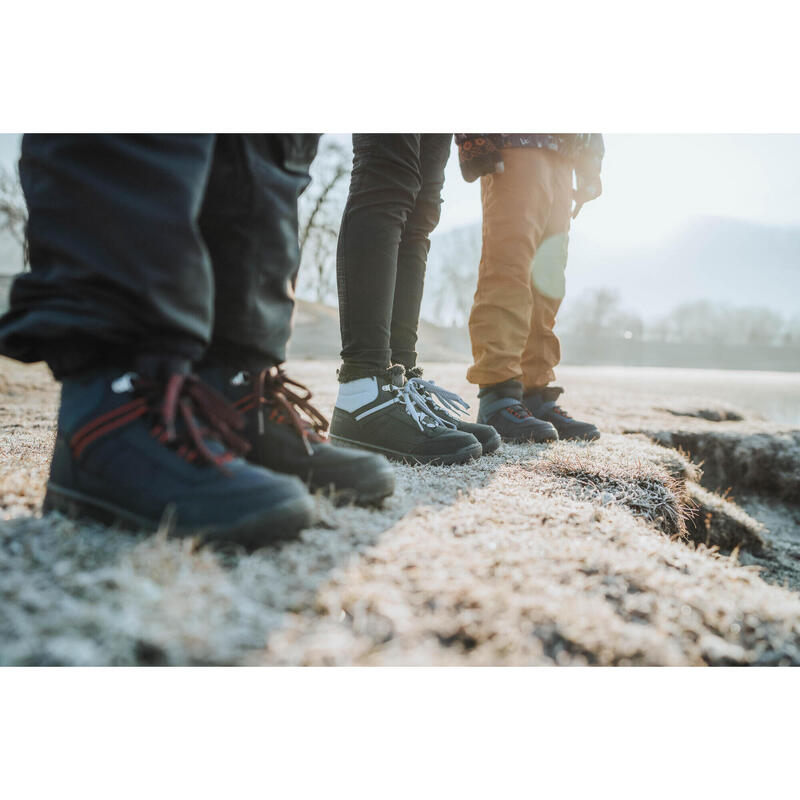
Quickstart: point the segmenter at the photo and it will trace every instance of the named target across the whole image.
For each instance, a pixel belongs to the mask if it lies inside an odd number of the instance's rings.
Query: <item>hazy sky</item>
[[[599,200],[585,207],[576,223],[587,238],[614,245],[655,243],[695,215],[729,216],[771,224],[800,224],[800,135],[606,135],[606,155],[603,174],[604,194]],[[480,220],[479,184],[467,184],[461,179],[454,151],[448,164],[440,231]],[[13,134],[0,134],[0,163],[10,167],[18,155],[19,137]]]
[[[654,244],[695,215],[728,216],[771,224],[800,224],[800,135],[607,135],[603,173],[604,193],[598,200],[585,206],[575,223],[586,237],[611,244]],[[447,170],[441,229],[480,219],[478,184],[468,185],[461,179],[454,152]]]

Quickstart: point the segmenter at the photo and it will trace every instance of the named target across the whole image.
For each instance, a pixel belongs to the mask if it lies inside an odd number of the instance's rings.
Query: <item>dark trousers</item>
[[[47,360],[58,378],[106,363],[124,364],[143,354],[199,361],[206,358],[252,369],[284,361],[293,310],[293,287],[298,267],[297,199],[309,182],[308,170],[317,148],[316,134],[197,135],[25,135],[19,169],[29,213],[27,236],[31,271],[18,277],[12,287],[9,312],[0,321],[0,353],[25,361]]]
[[[339,378],[346,381],[379,373],[393,363],[415,367],[417,331],[431,234],[439,220],[445,166],[450,152],[451,134],[353,134],[354,161],[350,189],[340,231],[337,255],[337,273],[343,364]]]

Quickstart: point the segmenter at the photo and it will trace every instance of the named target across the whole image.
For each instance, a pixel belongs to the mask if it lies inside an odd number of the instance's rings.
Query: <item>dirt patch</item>
[[[693,483],[688,485],[687,491],[688,497],[694,508],[694,513],[687,518],[686,532],[693,541],[710,546],[715,546],[724,551],[740,549],[759,555],[767,555],[768,546],[766,540],[765,526],[756,520],[736,504]]]
[[[735,491],[766,494],[781,500],[797,502],[800,498],[800,431],[792,430],[761,432],[751,430],[740,433],[729,431],[695,431],[674,430],[653,432],[652,438],[662,446],[682,449],[702,465],[704,486],[719,491],[730,489]]]
[[[674,416],[696,418],[714,422],[727,421],[740,421],[744,420],[743,414],[732,409],[718,408],[678,409],[664,408],[658,409]]]

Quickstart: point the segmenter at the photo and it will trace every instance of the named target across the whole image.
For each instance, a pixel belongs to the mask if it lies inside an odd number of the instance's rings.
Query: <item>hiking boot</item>
[[[340,384],[339,392],[331,422],[330,439],[338,445],[361,448],[379,453],[391,459],[413,464],[432,464],[443,465],[464,463],[482,454],[481,443],[471,434],[447,426],[430,411],[423,396],[417,391],[413,383],[405,381],[403,367],[395,366],[381,374]]]
[[[563,388],[556,386],[546,386],[532,390],[524,395],[523,402],[526,408],[537,417],[551,423],[558,432],[559,438],[570,440],[583,440],[592,441],[600,438],[600,433],[596,426],[590,423],[575,420],[556,403],[557,399],[564,392]]]
[[[154,530],[164,523],[172,533],[182,536],[196,535],[203,541],[230,541],[252,547],[293,536],[312,522],[313,504],[301,481],[253,466],[238,456],[248,447],[237,431],[244,422],[223,398],[190,373],[188,362],[167,363],[143,358],[137,364],[137,374],[106,368],[63,380],[56,442],[43,510],[56,510],[72,517],[87,517],[128,528]]]
[[[328,425],[326,418],[310,404],[311,393],[306,387],[290,379],[281,369],[274,367],[255,373],[222,367],[211,366],[200,369],[200,375],[228,398],[247,421],[242,435],[252,446],[247,455],[248,460],[273,470],[299,476],[312,490],[325,492],[337,503],[354,502],[361,505],[378,504],[394,491],[395,477],[393,468],[386,459],[371,453],[334,447],[325,435]]]
[[[438,386],[432,381],[426,381],[422,379],[422,369],[418,367],[406,369],[405,376],[408,381],[414,381],[420,393],[425,397],[427,405],[430,411],[447,426],[473,435],[480,442],[482,449],[482,455],[487,455],[496,451],[501,443],[501,438],[497,431],[490,425],[469,422],[457,416],[468,411],[469,406],[461,397]]]
[[[510,380],[503,383],[483,388],[478,392],[480,400],[478,422],[491,425],[496,429],[503,441],[514,443],[530,442],[541,443],[554,441],[559,438],[556,428],[549,422],[535,416],[522,404],[522,385],[517,381]]]

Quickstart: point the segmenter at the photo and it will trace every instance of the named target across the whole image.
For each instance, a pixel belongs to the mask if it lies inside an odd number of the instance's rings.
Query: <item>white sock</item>
[[[361,407],[377,399],[379,391],[378,388],[378,381],[376,377],[369,377],[350,381],[351,382],[340,383],[338,395],[335,406],[340,409],[351,413]]]

